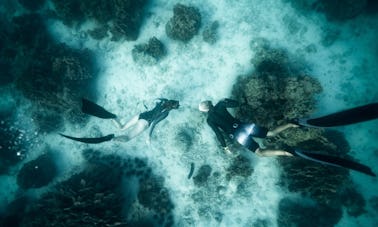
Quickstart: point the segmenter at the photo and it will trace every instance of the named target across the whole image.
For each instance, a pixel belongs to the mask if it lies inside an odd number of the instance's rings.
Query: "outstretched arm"
[[[278,127],[270,131],[268,131],[267,136],[267,137],[271,137],[275,136],[285,130],[293,127],[298,127],[300,126],[292,123],[289,123],[281,126],[278,126]]]
[[[224,99],[221,101],[220,102],[224,107],[229,108],[235,108],[240,106],[239,102],[238,101],[226,98],[227,99]]]
[[[162,112],[152,123],[152,124],[150,128],[149,137],[149,141],[150,141],[153,131],[155,127],[159,122],[163,120],[169,115],[169,111],[164,111],[166,112]]]

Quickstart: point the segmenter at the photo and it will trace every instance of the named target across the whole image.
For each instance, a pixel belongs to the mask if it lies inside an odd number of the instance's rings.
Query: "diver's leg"
[[[281,126],[278,126],[278,127],[272,130],[268,131],[267,136],[268,137],[272,137],[282,132],[283,131],[293,127],[299,127],[299,125],[291,123],[286,124]]]
[[[258,156],[265,157],[282,156],[294,156],[291,153],[283,150],[275,150],[265,149],[257,148],[255,151],[255,152]]]
[[[125,130],[136,124],[137,124],[137,123],[139,119],[139,115],[137,115],[135,116],[129,120],[126,124],[123,125],[118,118],[114,119],[112,119],[113,123],[119,128],[122,130]]]
[[[149,123],[145,120],[143,119],[139,119],[136,123],[134,128],[128,133],[125,135],[118,136],[113,139],[113,140],[122,142],[126,142],[132,139],[141,133],[149,127]]]

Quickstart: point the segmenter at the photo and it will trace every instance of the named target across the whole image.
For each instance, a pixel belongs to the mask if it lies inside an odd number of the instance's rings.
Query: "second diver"
[[[254,152],[260,156],[295,156],[328,165],[343,167],[364,173],[371,176],[377,176],[369,167],[353,161],[333,156],[309,152],[295,148],[287,147],[281,150],[276,150],[268,149],[264,146],[263,142],[266,137],[274,136],[283,131],[289,128],[302,126],[309,127],[328,127],[344,125],[370,120],[378,118],[378,103],[375,103],[327,115],[319,118],[307,119],[299,119],[285,125],[280,126],[270,131],[267,128],[261,127],[253,123],[245,123],[234,117],[228,112],[227,108],[235,108],[240,106],[237,101],[229,99],[225,99],[214,105],[209,101],[204,101],[199,104],[199,111],[208,113],[207,118],[207,123],[215,133],[218,140],[226,152],[231,153],[223,135],[226,134],[231,141],[236,141],[243,146]]]
[[[157,124],[168,116],[171,110],[179,108],[179,101],[175,100],[170,100],[161,98],[156,104],[155,107],[151,110],[146,111],[139,114],[130,119],[126,124],[122,124],[119,118],[115,114],[111,113],[100,106],[86,99],[82,99],[82,112],[94,116],[105,119],[110,119],[122,130],[127,130],[127,133],[117,136],[111,134],[101,137],[92,138],[82,137],[74,137],[62,134],[60,135],[69,139],[85,143],[94,143],[92,144],[100,143],[112,140],[117,141],[126,142],[132,139],[150,127],[149,135],[149,139],[150,138],[154,129]]]

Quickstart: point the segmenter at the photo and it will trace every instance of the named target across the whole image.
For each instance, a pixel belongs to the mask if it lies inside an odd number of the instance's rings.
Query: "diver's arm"
[[[275,136],[285,130],[293,127],[298,127],[300,126],[292,123],[289,123],[281,126],[278,126],[278,127],[270,131],[268,131],[267,136],[267,137],[271,137]]]
[[[265,149],[258,148],[255,152],[258,156],[262,157],[266,157],[281,156],[294,156],[291,153],[283,150],[275,150]]]
[[[221,101],[219,102],[226,108],[235,108],[240,106],[240,103],[238,101],[231,99],[226,98]]]
[[[123,125],[118,118],[114,119],[111,120],[116,124],[116,126],[122,130],[125,130],[134,125],[138,122],[139,118],[139,115],[137,115],[135,116],[128,121],[127,123]]]
[[[165,111],[161,113],[160,113],[156,119],[155,120],[154,119],[150,128],[149,135],[149,141],[151,137],[154,129],[157,124],[161,121],[165,119],[169,114],[169,111]]]
[[[215,133],[218,140],[223,148],[227,147],[226,143],[222,134],[216,125],[215,125],[210,121],[208,120],[207,122],[208,124],[214,132]]]

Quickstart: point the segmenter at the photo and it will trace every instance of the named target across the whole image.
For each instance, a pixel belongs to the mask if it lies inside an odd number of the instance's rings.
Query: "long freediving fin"
[[[312,153],[304,151],[299,150],[295,150],[294,153],[295,156],[298,156],[311,161],[318,162],[323,164],[335,166],[340,167],[342,167],[360,172],[371,176],[376,177],[376,175],[371,169],[371,168],[365,165],[349,160],[337,157],[321,154]]]
[[[89,144],[96,144],[112,140],[115,137],[114,134],[110,134],[102,137],[92,138],[82,138],[74,137],[66,135],[59,133],[60,135],[64,137],[72,140],[81,142]]]
[[[330,127],[346,125],[362,122],[370,120],[377,119],[378,117],[378,103],[372,103],[367,105],[361,106],[331,114],[316,118],[308,119],[299,119],[296,123],[303,126],[312,127]]]
[[[82,100],[82,112],[90,115],[105,119],[114,119],[118,117],[114,114],[108,111],[102,107],[84,98]]]

